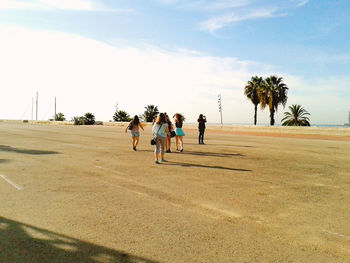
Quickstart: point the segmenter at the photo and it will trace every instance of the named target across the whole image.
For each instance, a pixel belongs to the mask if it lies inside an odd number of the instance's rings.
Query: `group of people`
[[[166,159],[164,158],[165,152],[170,153],[171,138],[175,136],[176,144],[176,150],[183,153],[184,147],[183,142],[183,138],[185,134],[182,128],[185,120],[184,116],[179,113],[177,113],[173,116],[175,127],[172,123],[167,113],[159,113],[153,122],[152,127],[152,132],[154,137],[155,143],[155,149],[154,153],[155,159],[155,163],[158,164],[161,162],[166,162]],[[140,133],[140,129],[145,130],[141,123],[138,116],[136,114],[124,131],[126,132],[130,130],[132,138],[132,146],[134,151],[137,151],[137,146],[139,142]],[[204,144],[204,137],[206,118],[203,114],[199,114],[198,123],[199,136],[198,138],[199,144]]]

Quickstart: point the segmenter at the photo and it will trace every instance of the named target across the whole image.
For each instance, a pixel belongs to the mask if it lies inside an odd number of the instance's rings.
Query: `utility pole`
[[[37,90],[36,97],[36,120],[38,120],[38,92]]]
[[[222,112],[222,98],[220,93],[218,96],[218,102],[219,110],[221,118],[221,127],[223,127],[223,123]]]
[[[55,106],[54,119],[56,119],[56,96],[55,99]]]

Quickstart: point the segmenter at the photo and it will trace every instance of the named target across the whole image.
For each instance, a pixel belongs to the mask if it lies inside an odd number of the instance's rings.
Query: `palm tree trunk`
[[[254,125],[256,125],[257,121],[257,104],[255,104],[255,108],[254,119]]]
[[[275,111],[273,107],[270,111],[270,125],[273,126],[274,126],[275,120],[274,119],[274,115]]]

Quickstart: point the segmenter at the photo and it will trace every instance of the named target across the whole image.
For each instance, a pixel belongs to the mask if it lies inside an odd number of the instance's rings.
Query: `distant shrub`
[[[91,113],[87,112],[89,113],[87,113],[84,115],[85,119],[85,123],[83,124],[87,125],[91,125],[95,124],[95,116]]]
[[[26,120],[23,120],[23,123],[28,123],[30,121]]]
[[[84,125],[85,123],[85,117],[83,116],[78,117],[80,116],[74,116],[72,119],[72,120],[74,123],[74,125]]]
[[[103,121],[95,121],[95,125],[103,125]]]
[[[74,125],[94,125],[95,123],[95,116],[91,113],[87,113],[83,116],[74,116],[72,119],[72,120],[74,123]],[[103,122],[99,121],[98,124],[99,125],[103,125]]]
[[[64,114],[60,112],[61,113],[57,113],[55,116],[55,121],[65,121],[66,120]]]

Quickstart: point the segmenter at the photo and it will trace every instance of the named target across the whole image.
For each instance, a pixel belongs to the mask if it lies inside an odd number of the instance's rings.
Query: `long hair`
[[[139,118],[137,115],[135,115],[131,122],[132,124],[136,126],[137,125],[140,123]]]
[[[166,117],[164,113],[159,113],[159,114],[156,119],[155,123],[160,125],[161,124],[166,123]]]
[[[181,123],[185,120],[184,115],[183,117],[180,113],[176,113],[173,117],[175,120],[175,122]]]
[[[171,121],[168,115],[166,114],[168,113],[163,113],[165,114],[166,124],[167,122],[170,126],[171,125]]]

